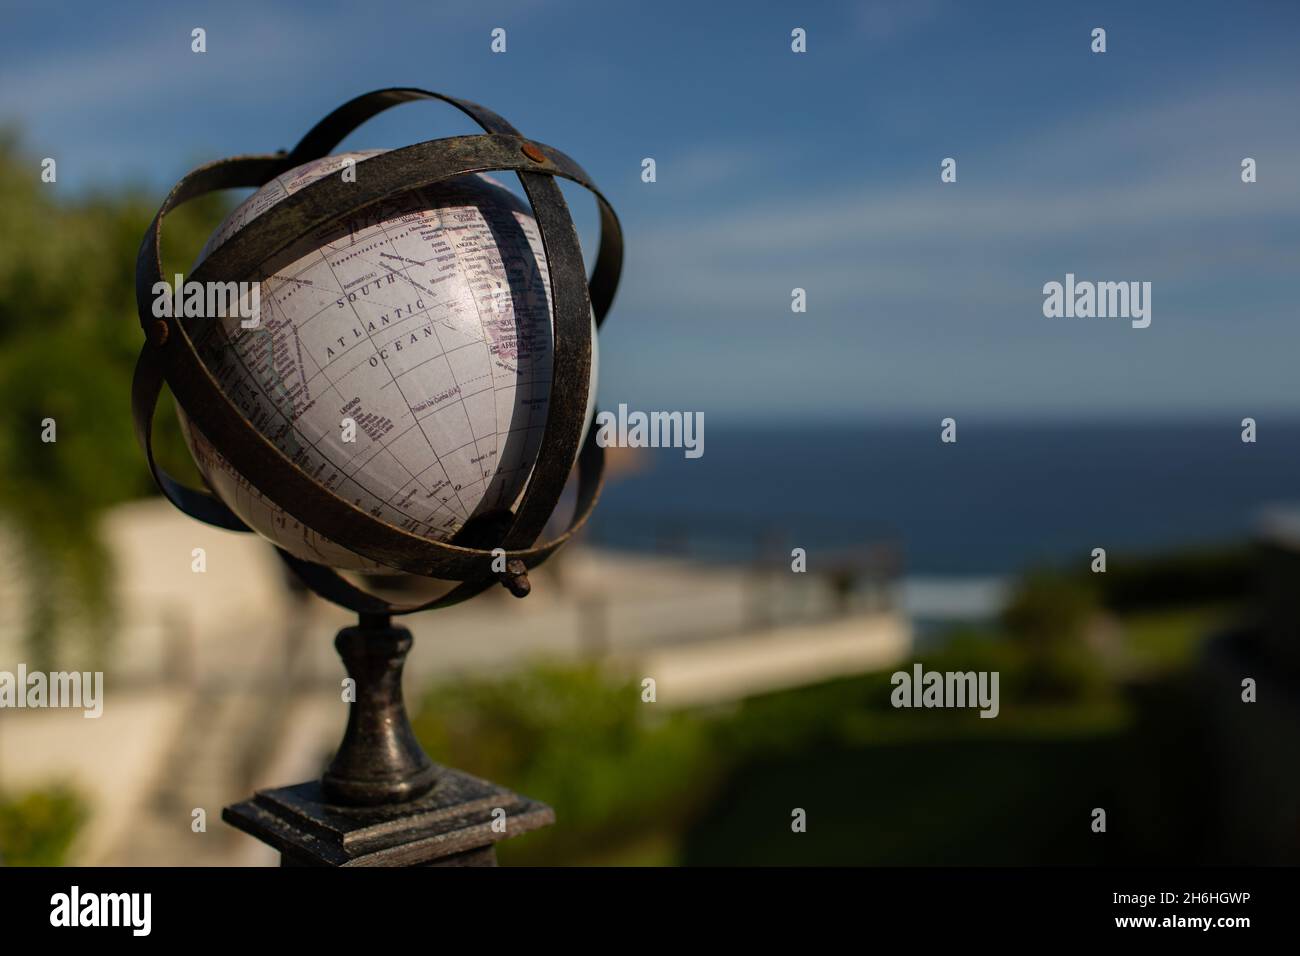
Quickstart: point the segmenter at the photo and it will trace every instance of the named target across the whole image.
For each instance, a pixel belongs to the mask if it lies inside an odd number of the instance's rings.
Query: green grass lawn
[[[934,740],[844,748],[824,747],[776,761],[757,761],[737,771],[709,814],[686,835],[680,862],[685,864],[794,865],[990,865],[1014,863],[1095,863],[1107,860],[1109,846],[1122,836],[1089,832],[1090,809],[1115,804],[1106,772],[1114,760],[1118,739],[1104,736],[1057,742],[1046,740]],[[791,813],[796,806],[807,811],[807,832],[792,832]]]
[[[1136,672],[1165,671],[1187,666],[1207,635],[1233,620],[1236,610],[1232,605],[1210,604],[1194,607],[1133,613],[1119,619],[1123,629],[1125,655],[1128,666]]]
[[[1154,737],[1140,724],[1121,730],[1100,728],[1094,733],[1022,735],[1009,727],[1005,733],[966,738],[947,736],[846,746],[822,745],[775,759],[758,759],[736,769],[708,812],[685,834],[678,862],[689,865],[1006,865],[1174,862],[1195,860],[1198,848],[1182,840],[1188,818],[1204,810],[1193,741]],[[1096,806],[1107,809],[1107,833],[1092,833],[1091,812]],[[807,832],[793,833],[790,815],[795,807],[807,811]]]
[[[667,714],[641,703],[636,683],[614,682],[597,668],[544,666],[506,679],[430,689],[415,725],[430,754],[553,805],[558,825],[500,846],[502,863],[618,865],[867,864],[1061,864],[1202,862],[1208,857],[1196,834],[1206,832],[1213,786],[1200,746],[1199,708],[1181,678],[1207,632],[1231,615],[1223,605],[1136,613],[1119,618],[1115,655],[1096,655],[1079,644],[1058,657],[1033,659],[1000,635],[967,636],[921,656],[929,670],[997,670],[1001,675],[1001,709],[997,719],[981,719],[975,711],[892,709],[888,673],[865,674],[755,698],[733,706]],[[1107,833],[1092,832],[1092,810],[1107,810]],[[807,811],[807,832],[791,831],[793,809]]]
[[[1100,694],[1050,704],[1004,697],[1001,715],[993,721],[955,712],[882,712],[861,707],[865,677],[749,702],[748,710],[811,714],[822,708],[841,708],[836,734],[806,739],[801,746],[765,756],[759,748],[735,767],[710,808],[683,837],[679,862],[690,865],[769,864],[946,865],[1121,864],[1201,862],[1211,853],[1200,841],[1213,814],[1214,781],[1201,752],[1197,705],[1180,680],[1208,632],[1233,617],[1231,607],[1212,605],[1185,609],[1136,613],[1121,618],[1126,671],[1143,675],[1142,691],[1124,692],[1109,682]],[[1107,833],[1094,833],[1090,827],[1093,807],[1107,810]],[[791,811],[798,806],[807,812],[807,832],[792,832]]]

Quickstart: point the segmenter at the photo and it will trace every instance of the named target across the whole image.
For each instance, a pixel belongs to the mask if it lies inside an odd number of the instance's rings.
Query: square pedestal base
[[[388,866],[495,865],[495,842],[554,823],[553,809],[484,780],[450,768],[439,768],[438,782],[427,795],[407,803],[373,807],[344,807],[327,804],[318,781],[256,792],[252,799],[224,808],[223,820],[279,850],[284,866]]]

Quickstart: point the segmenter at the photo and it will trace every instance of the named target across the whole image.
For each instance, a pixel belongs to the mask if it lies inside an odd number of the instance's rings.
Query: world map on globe
[[[545,254],[536,223],[524,201],[488,177],[478,174],[411,191],[337,226],[306,237],[262,270],[258,326],[245,329],[239,316],[186,319],[186,326],[204,362],[254,427],[325,488],[394,526],[435,541],[447,540],[474,515],[516,504],[534,465],[547,417],[551,379],[553,319]],[[207,485],[245,524],[297,558],[342,569],[379,573],[391,570],[320,534],[285,511],[237,471],[178,408],[185,440]],[[281,200],[326,175],[365,175],[364,161],[382,149],[333,155],[298,166],[264,185],[232,212],[210,238],[197,262]],[[589,428],[596,380],[595,334],[587,418]]]

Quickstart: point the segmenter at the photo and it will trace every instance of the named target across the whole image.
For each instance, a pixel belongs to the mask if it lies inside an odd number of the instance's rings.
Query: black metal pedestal
[[[421,749],[413,733],[402,698],[400,673],[412,640],[409,630],[392,626],[387,616],[363,616],[360,625],[339,631],[335,644],[357,689],[342,745],[322,780],[258,792],[253,798],[223,809],[224,821],[278,849],[284,866],[372,866],[495,865],[495,842],[555,822],[551,808],[463,772],[433,764]]]

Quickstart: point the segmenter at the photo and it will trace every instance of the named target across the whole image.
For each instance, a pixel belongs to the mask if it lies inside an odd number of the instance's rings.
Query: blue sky
[[[479,101],[580,160],[611,198],[628,232],[625,283],[602,337],[601,404],[704,411],[720,419],[825,421],[838,419],[1230,416],[1300,414],[1300,321],[1295,284],[1300,255],[1300,3],[962,3],[922,0],[845,3],[466,3],[274,4],[258,2],[65,4],[6,0],[0,18],[0,123],[17,123],[30,154],[58,158],[61,190],[142,185],[159,195],[193,164],[220,156],[288,147],[323,114],[360,91],[395,85],[425,86]],[[1152,281],[1153,323],[1141,331],[1124,321],[1044,319],[1041,286],[1070,272],[1082,279]],[[472,130],[448,107],[406,105],[362,128],[348,146],[390,146]],[[1107,28],[1108,53],[1090,53],[1090,30]],[[808,313],[790,313],[790,289],[807,289]],[[1240,183],[1243,156],[1258,160],[1259,182]],[[939,162],[956,157],[958,182],[940,184]],[[207,29],[208,53],[190,53],[192,27]],[[791,28],[807,29],[808,53],[790,52]],[[489,51],[492,28],[507,29],[507,53]],[[640,163],[655,157],[659,181],[641,183]],[[585,199],[576,209],[585,228],[595,219]]]

